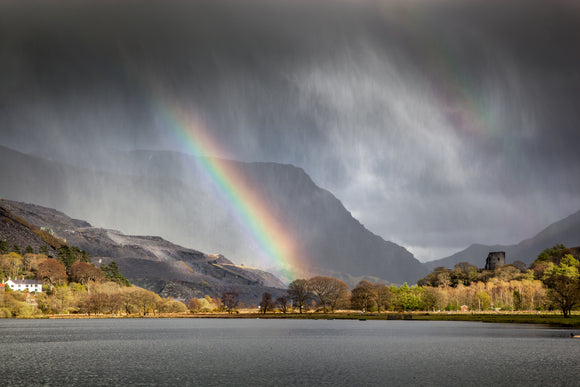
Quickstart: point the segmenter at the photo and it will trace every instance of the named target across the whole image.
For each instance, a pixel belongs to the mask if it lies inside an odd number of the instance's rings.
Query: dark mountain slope
[[[103,161],[93,161],[89,170],[68,166],[24,155],[6,148],[0,148],[0,178],[8,183],[0,188],[0,195],[17,200],[34,202],[50,207],[60,208],[76,217],[89,220],[93,224],[119,229],[126,233],[146,235],[158,235],[182,245],[195,247],[205,251],[221,253],[234,258],[238,262],[261,267],[270,271],[278,269],[263,258],[261,250],[229,204],[214,187],[198,158],[173,152],[158,152],[144,151],[112,154]],[[313,274],[342,273],[348,276],[373,276],[396,283],[414,282],[426,273],[426,268],[406,250],[373,234],[357,221],[331,193],[316,186],[304,171],[293,166],[270,163],[242,163],[230,161],[238,174],[260,192],[265,206],[284,223],[287,234],[301,247],[303,254],[299,260],[302,266],[298,268]],[[13,158],[23,162],[12,163]]]
[[[509,263],[516,260],[520,260],[528,264],[532,263],[537,257],[540,252],[557,244],[563,244],[568,247],[580,246],[580,210],[566,218],[552,224],[532,238],[524,240],[516,245],[500,246],[502,245],[474,245],[449,257],[425,263],[431,269],[440,266],[451,268],[456,264],[460,262],[469,262],[480,267],[484,266],[488,252],[495,251],[506,251],[506,261]]]
[[[55,252],[54,248],[44,241],[39,230],[20,217],[14,214],[2,205],[6,204],[0,199],[0,240],[5,241],[10,249],[15,245],[19,246],[19,247],[24,254],[24,249],[28,246],[32,247],[35,253],[39,253],[41,247],[46,247],[49,255],[55,256]]]

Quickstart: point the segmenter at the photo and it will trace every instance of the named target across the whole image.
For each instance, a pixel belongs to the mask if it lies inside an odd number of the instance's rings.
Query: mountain
[[[432,261],[425,263],[431,270],[440,266],[451,268],[456,264],[460,262],[469,262],[479,267],[483,267],[488,253],[492,251],[506,251],[506,261],[509,263],[519,260],[529,264],[535,260],[540,252],[557,244],[562,244],[568,247],[580,246],[580,210],[566,218],[552,224],[533,237],[522,241],[515,245],[488,245],[474,244],[466,249],[448,257]]]
[[[73,219],[58,211],[40,206],[0,199],[0,240],[5,235],[9,234],[13,236],[10,243],[27,243],[37,250],[34,238],[35,234],[32,228],[39,226],[70,244],[90,253],[94,264],[107,264],[114,260],[118,265],[120,272],[133,283],[167,297],[188,299],[194,297],[202,297],[207,294],[219,297],[224,291],[234,291],[238,293],[241,301],[255,304],[265,290],[278,296],[284,293],[285,285],[272,274],[256,269],[235,265],[223,256],[208,255],[201,252],[176,245],[159,237],[145,236],[130,236],[114,230],[92,227],[89,223]],[[3,220],[13,219],[12,223]]]
[[[112,153],[101,159],[73,166],[28,155],[0,146],[0,195],[10,199],[36,203],[48,207],[57,208],[79,218],[86,219],[93,224],[118,229],[128,234],[145,235],[158,235],[177,244],[232,257],[237,262],[274,272],[278,269],[273,263],[266,260],[260,247],[236,212],[215,188],[204,167],[208,159],[172,152],[141,151]],[[220,161],[229,164],[244,181],[252,182],[252,186],[263,199],[262,205],[283,221],[285,234],[303,251],[295,268],[300,273],[340,275],[352,285],[357,279],[372,276],[381,280],[397,283],[408,282],[413,283],[427,272],[427,268],[405,249],[370,232],[347,211],[339,200],[329,192],[317,186],[303,170],[293,166],[274,163],[247,163],[231,161]]]

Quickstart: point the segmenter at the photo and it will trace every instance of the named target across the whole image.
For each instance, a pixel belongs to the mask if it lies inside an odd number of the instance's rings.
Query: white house
[[[27,290],[30,292],[42,292],[42,281],[38,280],[26,280],[10,279],[3,284],[10,286],[10,289],[14,291],[22,291]]]

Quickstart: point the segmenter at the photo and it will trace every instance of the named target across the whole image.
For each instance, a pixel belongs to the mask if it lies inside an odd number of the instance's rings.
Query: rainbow
[[[202,169],[214,184],[226,203],[239,217],[249,233],[259,245],[270,261],[273,266],[277,268],[280,274],[287,279],[293,279],[299,277],[299,255],[297,245],[273,210],[267,207],[259,191],[256,187],[246,180],[234,162],[214,156],[225,154],[206,126],[194,115],[175,103],[163,103],[158,110],[161,114],[163,120],[171,129],[177,141],[183,149],[184,153],[195,155]]]

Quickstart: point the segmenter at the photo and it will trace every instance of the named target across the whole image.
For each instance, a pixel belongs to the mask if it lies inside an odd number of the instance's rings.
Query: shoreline
[[[101,314],[97,315],[77,314],[41,315],[18,319],[113,319],[162,318],[235,319],[270,319],[345,320],[356,320],[365,321],[369,320],[400,321],[466,321],[496,323],[535,324],[547,325],[553,327],[560,327],[580,329],[580,314],[574,314],[568,318],[564,318],[561,314],[545,313],[455,313],[439,312],[379,313],[368,313],[364,314],[348,311],[350,312],[322,313],[279,313],[261,314],[256,312],[230,313],[187,313],[135,315],[119,315]]]

